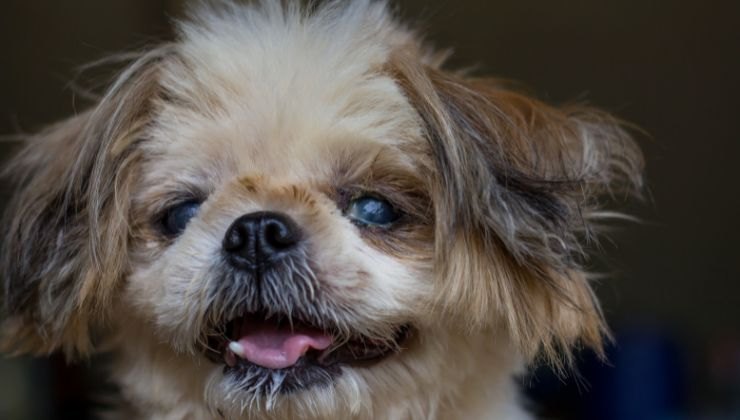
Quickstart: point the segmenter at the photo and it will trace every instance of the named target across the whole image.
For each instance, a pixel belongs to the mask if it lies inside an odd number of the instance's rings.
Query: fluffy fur
[[[188,21],[178,24],[178,39],[140,55],[118,77],[93,108],[33,136],[6,171],[18,184],[8,211],[2,261],[4,316],[2,345],[7,352],[43,355],[60,349],[73,358],[103,349],[115,355],[111,379],[120,386],[125,404],[119,413],[125,418],[372,419],[525,418],[512,378],[540,356],[559,367],[568,364],[572,348],[582,345],[599,351],[607,330],[581,264],[598,220],[610,216],[598,206],[604,194],[630,194],[640,190],[642,163],[640,152],[617,120],[596,110],[579,106],[556,108],[520,94],[495,79],[477,79],[443,70],[438,54],[426,48],[414,33],[397,22],[382,2],[361,0],[306,6],[267,0],[255,5],[224,3],[195,9]],[[327,383],[288,393],[278,392],[284,378],[278,370],[268,377],[231,377],[199,351],[217,320],[232,318],[254,293],[249,280],[226,275],[218,254],[225,231],[239,215],[264,209],[287,214],[301,226],[307,239],[293,265],[282,267],[259,297],[285,313],[300,312],[303,317],[330,319],[341,339],[357,333],[387,341],[394,325],[410,323],[416,331],[397,353],[370,367],[346,367]],[[388,229],[365,229],[345,218],[346,202],[361,191],[383,196],[403,213],[403,222]],[[167,238],[156,227],[165,208],[182,199],[198,199],[203,205],[179,238]]]

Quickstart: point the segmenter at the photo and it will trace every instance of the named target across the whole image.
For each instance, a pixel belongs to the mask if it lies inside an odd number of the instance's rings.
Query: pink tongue
[[[244,358],[257,365],[272,369],[280,369],[292,366],[310,349],[324,350],[332,344],[332,337],[316,329],[304,327],[296,327],[291,331],[290,326],[279,327],[273,323],[248,321],[242,327],[238,343],[244,348]]]

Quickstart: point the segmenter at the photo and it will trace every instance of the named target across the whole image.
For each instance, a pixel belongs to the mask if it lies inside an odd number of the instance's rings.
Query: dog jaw
[[[522,410],[513,376],[523,372],[523,361],[501,333],[500,340],[492,341],[489,336],[473,336],[444,331],[433,325],[421,329],[418,336],[426,338],[423,343],[414,341],[404,350],[403,357],[389,359],[371,369],[352,369],[337,377],[332,387],[318,387],[309,391],[279,396],[274,400],[246,399],[233,392],[235,388],[209,363],[204,363],[201,356],[173,352],[170,346],[158,339],[148,323],[130,319],[117,330],[121,333],[115,343],[117,358],[111,373],[129,403],[127,414],[154,418],[159,416],[211,418],[274,419],[348,419],[367,420],[380,418],[403,419],[453,418],[464,415],[474,418],[490,418],[525,419],[530,417]],[[224,404],[225,395],[238,399],[229,404]]]

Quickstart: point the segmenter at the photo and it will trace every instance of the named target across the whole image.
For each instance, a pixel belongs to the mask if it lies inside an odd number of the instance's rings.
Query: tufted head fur
[[[559,367],[579,344],[599,351],[607,330],[582,265],[599,221],[611,215],[600,206],[602,197],[636,193],[641,185],[642,157],[621,123],[603,112],[583,106],[552,107],[522,94],[496,79],[477,79],[443,69],[438,56],[391,16],[383,2],[364,0],[306,5],[266,0],[252,6],[225,2],[194,9],[189,20],[179,24],[177,40],[141,54],[124,70],[91,109],[32,136],[5,172],[18,186],[8,210],[2,254],[3,346],[5,352],[47,354],[60,349],[71,356],[86,355],[104,346],[117,356],[112,373],[133,413],[150,416],[252,418],[466,418],[521,415],[510,378],[540,355]],[[270,223],[292,232],[287,249],[265,257],[265,244],[232,256],[234,238]],[[303,340],[299,360],[267,361],[265,347],[249,352],[255,336],[279,335],[285,341],[271,344],[284,352],[295,349],[287,340]],[[284,245],[287,236],[270,231],[271,239]]]

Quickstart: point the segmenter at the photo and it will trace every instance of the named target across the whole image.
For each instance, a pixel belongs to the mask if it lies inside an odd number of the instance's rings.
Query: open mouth
[[[251,313],[228,322],[224,327],[223,334],[211,341],[209,355],[212,360],[224,363],[224,372],[244,382],[244,387],[256,392],[258,383],[274,392],[275,385],[270,378],[280,377],[279,392],[287,392],[321,383],[328,383],[342,371],[341,366],[368,366],[385,359],[402,350],[402,346],[411,335],[411,326],[400,325],[389,338],[383,340],[373,339],[359,335],[347,339],[327,328],[322,328],[305,321],[261,313]]]

